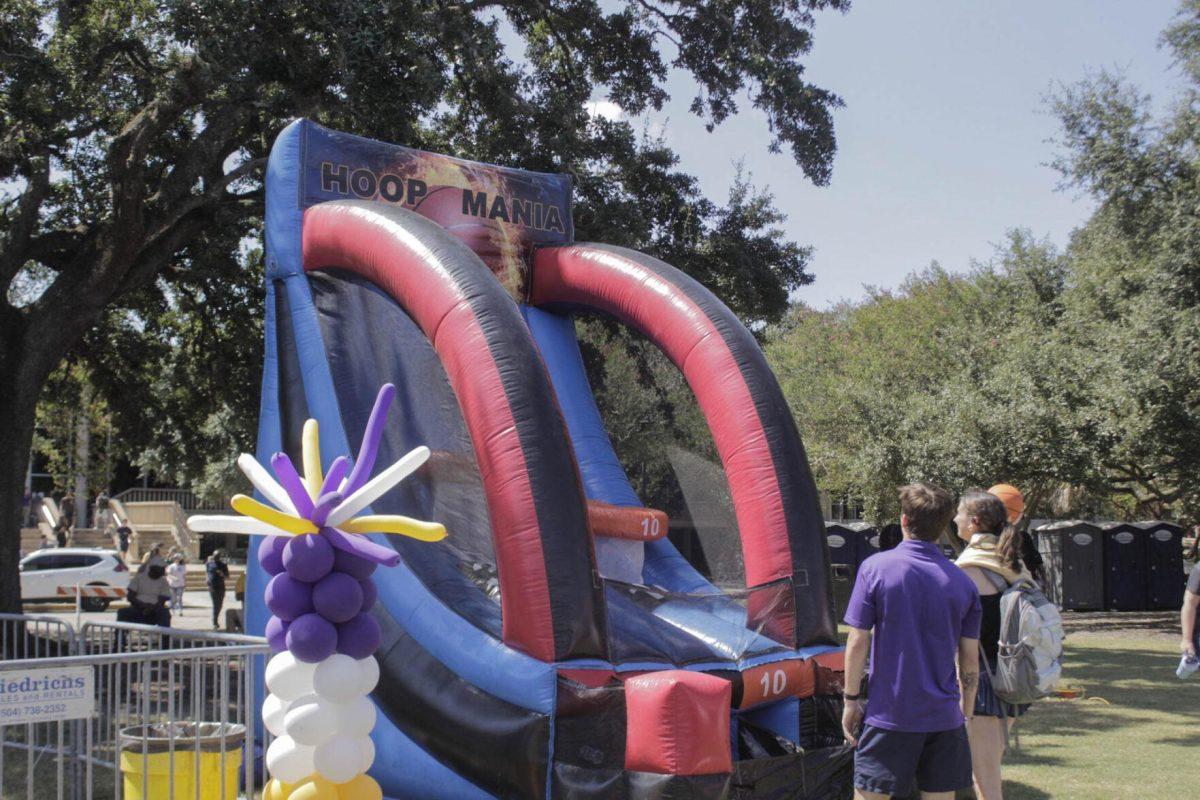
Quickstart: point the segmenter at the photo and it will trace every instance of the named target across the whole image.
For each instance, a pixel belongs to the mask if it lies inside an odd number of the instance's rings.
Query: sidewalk
[[[172,614],[172,627],[187,630],[212,630],[210,597],[206,591],[186,591],[184,597],[184,609],[182,614]],[[25,613],[51,616],[73,624],[75,619],[74,605],[56,604],[30,604],[24,606]],[[95,621],[116,622],[116,610],[121,604],[113,603],[106,612],[82,612],[81,617],[82,622]],[[240,609],[242,604],[237,601],[231,587],[227,593],[221,613],[221,628],[225,626],[225,611],[231,608]]]

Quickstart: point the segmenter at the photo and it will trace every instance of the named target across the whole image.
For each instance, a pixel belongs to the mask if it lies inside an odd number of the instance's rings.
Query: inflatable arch
[[[849,755],[837,732],[840,665],[828,580],[828,561],[816,492],[794,421],[754,338],[719,300],[684,273],[654,258],[621,248],[572,242],[569,178],[466,162],[337,133],[300,119],[280,133],[268,166],[266,343],[258,458],[299,453],[299,427],[308,416],[319,420],[322,453],[352,452],[364,434],[366,400],[389,381],[397,386],[397,410],[379,445],[384,464],[421,444],[435,453],[414,479],[379,499],[372,510],[443,521],[451,536],[435,546],[374,537],[400,552],[402,564],[381,577],[375,615],[383,630],[374,776],[391,797],[757,797],[789,785],[809,787],[802,796],[833,797],[846,784]],[[647,337],[681,370],[708,421],[733,500],[746,574],[745,591],[724,592],[695,570],[665,537],[665,514],[643,507],[612,450],[584,371],[571,315],[580,312],[608,315]],[[262,570],[251,568],[247,617],[251,632],[263,630]]]

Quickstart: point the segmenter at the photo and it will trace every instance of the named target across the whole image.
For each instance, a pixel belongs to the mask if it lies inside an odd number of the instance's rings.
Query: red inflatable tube
[[[588,499],[588,518],[593,535],[639,541],[652,541],[666,537],[668,530],[668,518],[665,512],[659,510],[641,507],[623,507]]]
[[[656,258],[624,248],[598,244],[578,244],[535,249],[529,298],[532,304],[562,311],[585,309],[608,315],[645,335],[681,370],[704,413],[728,479],[742,545],[752,627],[790,646],[837,642],[828,582],[828,556],[818,495],[791,411],[754,337],[728,308],[694,279]],[[783,599],[773,584],[779,584],[789,596]]]
[[[645,334],[681,369],[708,420],[716,446],[726,468],[743,545],[747,586],[762,585],[792,575],[792,562],[782,501],[774,474],[774,463],[761,425],[754,413],[755,404],[732,353],[709,315],[667,279],[619,248],[577,245],[539,249],[535,253],[531,298],[534,305],[562,303],[589,307],[613,316]]]

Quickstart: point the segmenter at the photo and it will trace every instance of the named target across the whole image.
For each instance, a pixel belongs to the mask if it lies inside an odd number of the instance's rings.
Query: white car
[[[96,548],[49,548],[36,551],[19,561],[22,602],[54,600],[73,602],[73,590],[76,585],[126,589],[130,580],[130,572],[116,551]],[[80,604],[85,611],[103,611],[108,607],[111,597],[83,596]],[[60,586],[70,592],[65,595],[59,593]]]

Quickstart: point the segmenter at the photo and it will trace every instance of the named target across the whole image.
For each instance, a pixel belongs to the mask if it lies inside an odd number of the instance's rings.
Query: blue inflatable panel
[[[413,800],[417,798],[444,798],[448,800],[493,800],[494,796],[476,786],[433,758],[392,725],[384,727],[377,725],[371,736],[376,748],[376,763],[371,772],[378,780],[382,768],[386,763],[388,775],[385,790],[388,800]]]
[[[796,698],[790,698],[783,701],[761,706],[740,712],[739,717],[768,730],[792,742],[800,742],[800,701]]]
[[[587,497],[619,506],[641,507],[642,503],[634,492],[610,442],[588,382],[571,317],[552,313],[528,306],[522,306],[522,312],[538,346],[555,390],[575,451]]]

